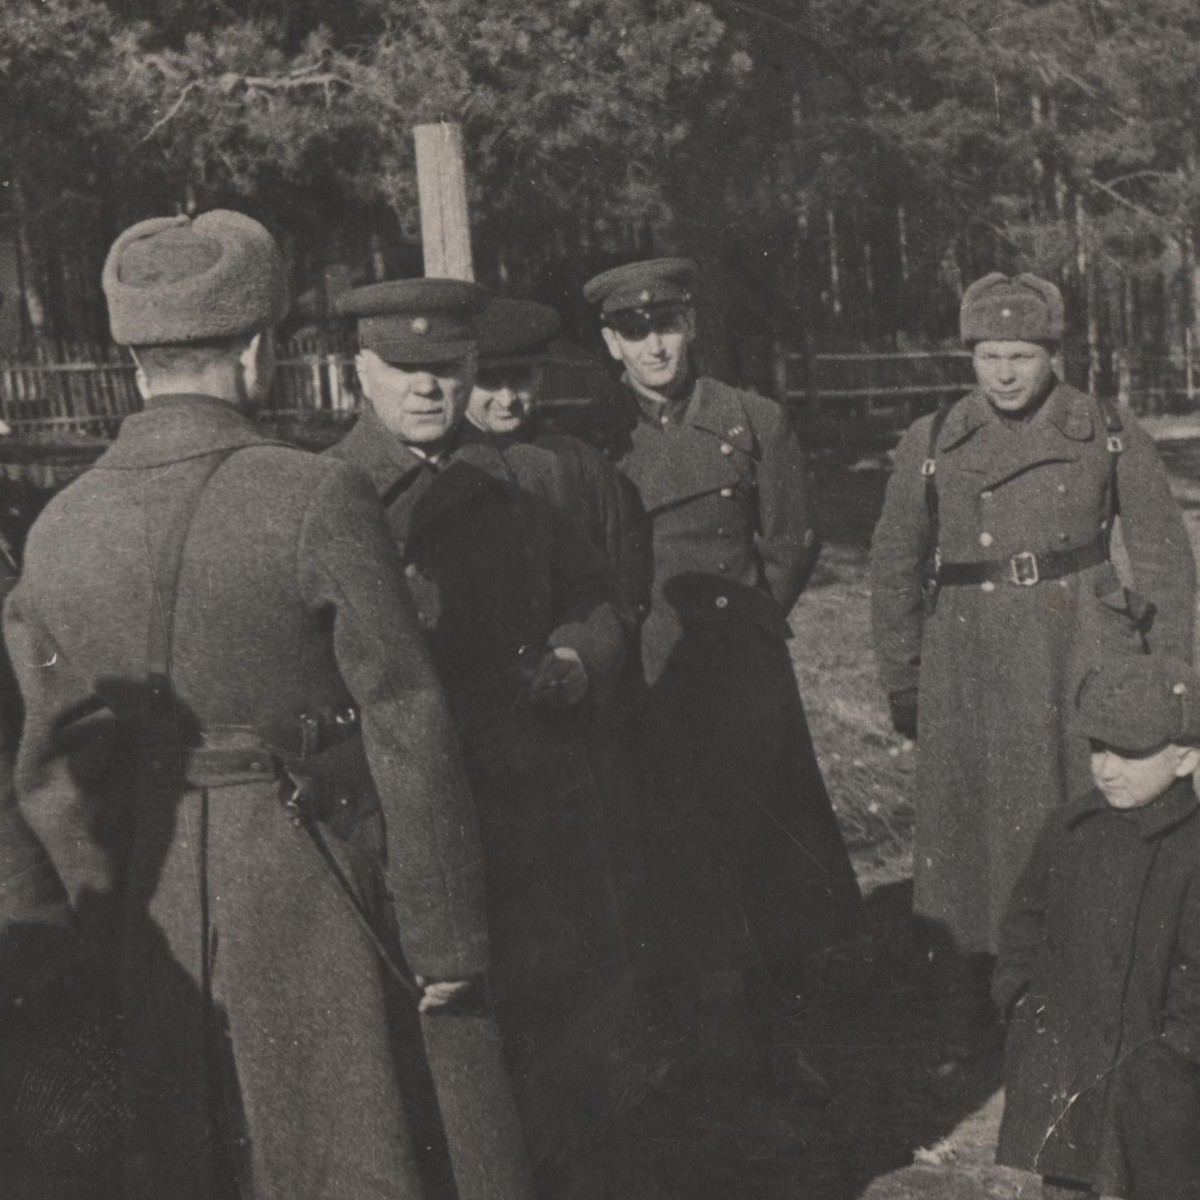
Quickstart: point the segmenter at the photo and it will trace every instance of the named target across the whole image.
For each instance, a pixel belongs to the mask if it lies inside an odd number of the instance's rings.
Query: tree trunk
[[[1099,328],[1097,308],[1096,283],[1093,270],[1089,261],[1087,220],[1082,196],[1077,195],[1075,203],[1077,267],[1081,283],[1081,293],[1085,310],[1088,359],[1087,382],[1089,391],[1095,392],[1098,384],[1099,366]]]
[[[19,174],[11,180],[10,192],[15,222],[21,292],[32,335],[37,342],[48,334],[48,310],[42,282],[42,263],[38,253],[27,191]]]

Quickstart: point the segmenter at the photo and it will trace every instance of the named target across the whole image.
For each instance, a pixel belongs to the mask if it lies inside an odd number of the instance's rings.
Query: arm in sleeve
[[[1014,887],[999,932],[999,953],[992,986],[993,997],[1001,1014],[1007,1016],[1011,1007],[1032,983],[1044,941],[1050,877],[1054,861],[1063,854],[1061,817],[1056,814],[1051,816],[1039,836],[1030,860]]]
[[[378,501],[367,480],[340,463],[313,495],[305,515],[299,557],[302,592],[310,608],[332,612],[334,649],[343,680],[360,708],[365,749],[387,823],[387,876],[407,959],[416,974],[437,979],[463,979],[484,971],[487,957],[482,858],[474,810],[452,723],[405,587],[401,564]]]
[[[4,633],[9,656],[24,700],[25,718],[14,777],[20,812],[6,804],[2,827],[7,842],[5,869],[16,874],[6,881],[6,902],[19,908],[43,895],[53,898],[58,891],[46,855],[76,911],[90,899],[114,897],[119,875],[119,831],[123,823],[117,799],[123,789],[118,782],[121,739],[116,719],[74,669],[66,654],[42,624],[19,585],[4,606]],[[7,890],[15,883],[15,895]]]
[[[552,529],[552,575],[555,626],[547,639],[549,646],[569,648],[577,652],[587,671],[593,693],[603,695],[616,683],[624,661],[633,620],[621,601],[613,573],[601,552],[592,545],[576,522],[564,511],[551,507],[547,510]]]
[[[1136,589],[1157,607],[1157,615],[1148,635],[1153,650],[1191,660],[1196,586],[1196,566],[1180,509],[1170,492],[1166,471],[1150,436],[1135,422],[1129,419],[1122,437],[1124,447],[1117,464],[1119,519]]]
[[[1175,1051],[1200,1066],[1200,872],[1193,871],[1179,911],[1179,924],[1166,992],[1163,1025],[1163,1040]]]
[[[758,547],[768,588],[785,616],[792,610],[815,567],[821,549],[815,484],[806,456],[784,409],[768,400],[754,409],[760,453],[757,471],[760,534]]]
[[[886,491],[882,512],[873,534],[870,556],[871,613],[873,641],[883,684],[888,693],[917,688],[924,621],[923,566],[932,550],[932,532],[927,511],[920,468],[927,451],[930,417],[913,425],[902,438],[895,453],[892,473]]]

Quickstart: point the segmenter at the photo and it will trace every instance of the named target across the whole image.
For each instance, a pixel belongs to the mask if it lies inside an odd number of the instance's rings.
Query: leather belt
[[[1025,551],[1004,559],[939,564],[935,580],[939,586],[954,586],[977,585],[987,582],[1026,586],[1059,579],[1105,562],[1108,557],[1105,537],[1099,536],[1093,543],[1068,550],[1054,550],[1038,553]]]

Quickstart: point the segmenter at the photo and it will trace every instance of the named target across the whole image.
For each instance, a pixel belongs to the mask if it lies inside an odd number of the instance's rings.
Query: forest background
[[[558,306],[578,340],[591,341],[579,286],[594,271],[636,256],[683,252],[700,259],[708,280],[702,314],[715,367],[732,378],[757,379],[778,349],[852,350],[952,344],[962,286],[985,271],[1033,269],[1063,285],[1072,319],[1068,351],[1106,372],[1116,350],[1189,358],[1200,337],[1200,120],[1200,7],[1187,0],[8,0],[0,20],[0,218],[8,223],[19,267],[22,340],[105,338],[98,280],[105,250],[119,228],[148,215],[236,206],[267,222],[286,248],[295,296],[292,329],[321,325],[337,292],[355,282],[421,273],[412,125],[445,118],[464,127],[477,275],[494,292],[538,298]]]

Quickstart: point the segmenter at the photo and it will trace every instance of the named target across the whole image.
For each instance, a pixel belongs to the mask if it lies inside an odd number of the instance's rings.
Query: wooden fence
[[[959,350],[861,354],[779,355],[775,372],[777,397],[828,424],[886,438],[941,400],[963,394],[974,380],[969,353]],[[21,441],[36,443],[104,443],[112,439],[124,416],[142,407],[129,354],[111,347],[79,347],[91,357],[80,361],[0,362],[0,415]],[[295,339],[280,346],[274,384],[261,412],[265,419],[295,424],[337,425],[357,411],[359,400],[351,349],[324,338]],[[1061,365],[1067,380],[1085,388],[1093,378],[1100,390],[1126,404],[1136,413],[1195,412],[1200,405],[1200,361],[1116,354],[1103,372],[1081,359],[1066,359]],[[605,398],[611,387],[609,371],[595,361],[564,354],[548,359],[545,391],[552,403],[563,405]]]
[[[776,393],[783,401],[802,406],[821,421],[878,428],[884,432],[902,427],[943,400],[963,395],[974,383],[971,355],[965,349],[867,354],[781,354],[776,361]],[[1086,390],[1093,389],[1129,407],[1136,415],[1197,412],[1200,407],[1200,360],[1134,354],[1118,350],[1108,362],[1093,362],[1081,357],[1060,357],[1056,365],[1066,381]]]

